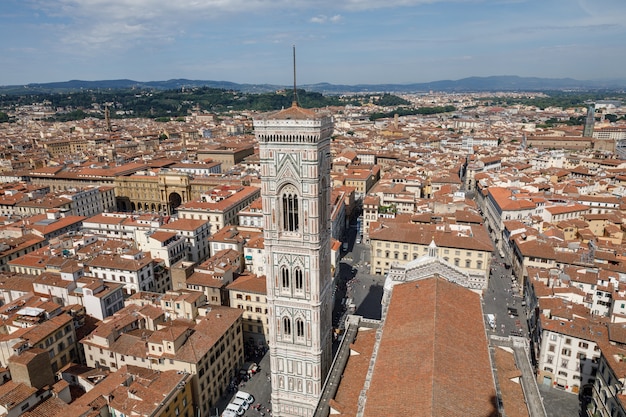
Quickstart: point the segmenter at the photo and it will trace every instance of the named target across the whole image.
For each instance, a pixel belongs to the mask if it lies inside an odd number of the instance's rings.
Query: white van
[[[247,410],[249,408],[249,404],[244,400],[236,397],[236,398],[232,400],[232,403],[243,408],[245,410]]]
[[[252,405],[253,404],[255,399],[254,398],[252,395],[246,392],[242,391],[237,391],[235,397],[241,399],[247,403],[248,405]]]
[[[226,410],[229,410],[235,413],[236,413],[237,416],[242,416],[245,412],[246,410],[241,406],[231,403],[229,403],[226,408]]]
[[[492,330],[495,330],[496,328],[496,318],[494,314],[487,314],[488,323]]]

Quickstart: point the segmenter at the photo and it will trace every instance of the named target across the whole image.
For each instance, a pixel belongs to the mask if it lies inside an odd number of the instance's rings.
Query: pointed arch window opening
[[[291,334],[291,321],[288,317],[284,317],[283,320],[283,334],[286,336],[290,336]]]
[[[294,282],[295,290],[300,292],[304,290],[304,283],[303,272],[301,268],[297,267],[294,271]]]
[[[281,280],[282,288],[285,289],[289,289],[290,285],[290,281],[289,270],[287,267],[282,267],[281,270]]]
[[[285,231],[292,232],[299,232],[299,208],[298,195],[294,193],[288,192],[282,195],[283,226]]]
[[[297,319],[296,322],[296,336],[299,338],[303,338],[305,334],[305,330],[304,321],[301,319]]]

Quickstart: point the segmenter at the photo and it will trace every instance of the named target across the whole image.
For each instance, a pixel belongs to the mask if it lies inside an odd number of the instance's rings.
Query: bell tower
[[[278,417],[313,416],[332,358],[332,285],[330,251],[330,140],[333,129],[332,118],[328,115],[299,107],[294,90],[294,102],[290,108],[264,115],[254,120],[254,131],[260,147],[261,179],[264,226],[265,258],[267,277],[267,290],[273,415]]]

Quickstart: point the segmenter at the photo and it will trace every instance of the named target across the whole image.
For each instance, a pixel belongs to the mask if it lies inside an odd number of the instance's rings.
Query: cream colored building
[[[72,315],[62,313],[46,320],[41,317],[42,309],[31,307],[15,310],[15,314],[4,319],[21,327],[7,334],[3,334],[0,340],[0,365],[6,368],[9,358],[13,355],[17,354],[30,347],[36,347],[46,350],[49,355],[51,370],[55,372],[72,361],[79,361],[79,357],[75,330]],[[5,327],[5,332],[9,328]]]
[[[260,189],[252,186],[241,186],[237,187],[227,186],[222,186],[203,193],[199,198],[181,205],[177,210],[179,218],[184,219],[199,219],[208,221],[210,224],[210,234],[214,233],[227,225],[236,225],[238,222],[238,213],[260,197]]]
[[[193,375],[191,382],[195,402],[198,406],[198,417],[208,417],[214,411],[217,403],[244,361],[243,350],[242,314],[240,310],[227,307],[216,306],[206,307],[194,321],[173,321],[168,319],[164,310],[151,304],[142,306],[130,305],[105,320],[88,336],[81,341],[84,347],[87,366],[104,368],[116,371],[126,365],[132,365],[149,369],[164,371],[173,370]]]
[[[230,306],[243,310],[243,323],[244,339],[246,343],[257,345],[266,345],[269,336],[268,321],[268,315],[266,289],[266,281],[265,276],[257,276],[253,274],[245,274],[240,276],[230,284],[228,286]]]
[[[370,274],[386,274],[393,264],[405,264],[422,256],[428,254],[429,246],[434,243],[438,249],[438,257],[444,261],[469,273],[483,276],[485,288],[489,274],[491,256],[494,248],[485,229],[481,226],[476,226],[452,224],[409,224],[393,222],[386,223],[374,223],[370,230],[371,261]]]

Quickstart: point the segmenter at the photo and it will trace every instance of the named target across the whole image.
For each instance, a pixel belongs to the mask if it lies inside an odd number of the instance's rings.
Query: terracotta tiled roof
[[[498,374],[498,380],[502,397],[503,406],[507,417],[528,417],[529,415],[524,396],[520,383],[516,380],[521,377],[521,372],[517,367],[512,353],[508,352],[501,348],[496,347],[494,352],[495,354],[495,362]]]
[[[495,393],[482,312],[480,296],[472,291],[441,278],[436,277],[428,279],[396,285],[393,290],[385,321],[365,407],[364,417],[399,415],[485,417],[498,415],[494,401]]]
[[[15,405],[16,407],[36,392],[37,388],[27,386],[26,384],[14,382],[10,380],[0,386],[0,404],[3,404],[8,410],[12,410],[11,404]]]
[[[448,228],[441,228],[440,225],[426,224],[404,224],[386,223],[382,228],[375,229],[373,225],[370,229],[370,240],[377,240],[415,244],[429,245],[434,240],[437,246],[447,248],[454,248],[475,250],[492,252],[493,246],[487,233],[483,226],[468,226],[460,231],[451,230]],[[467,230],[467,234],[462,232]]]
[[[294,103],[291,107],[267,115],[267,119],[284,120],[282,119],[305,120],[314,119],[319,118],[316,113],[312,110],[305,109],[301,107]]]
[[[334,409],[340,412],[341,416],[351,417],[357,415],[358,405],[358,399],[365,379],[376,338],[376,332],[374,328],[364,328],[360,329],[354,342],[350,347],[351,353],[343,373],[342,379],[334,399],[330,401],[329,405]]]
[[[266,294],[266,278],[264,275],[259,277],[254,274],[244,274],[235,279],[232,283],[227,286],[228,290],[232,290],[260,294]]]

